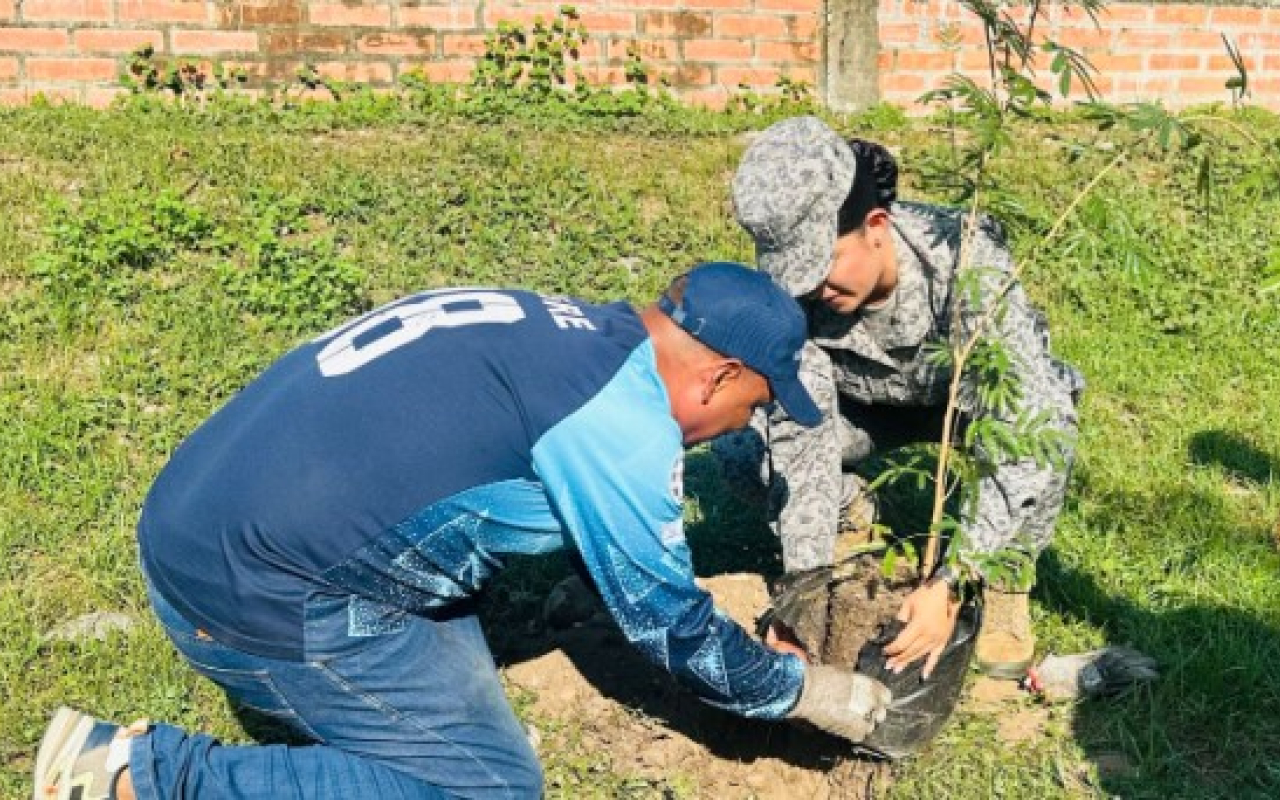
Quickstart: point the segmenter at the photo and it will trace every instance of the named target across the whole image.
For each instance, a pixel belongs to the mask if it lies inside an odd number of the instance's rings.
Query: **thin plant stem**
[[[940,534],[938,528],[948,495],[946,482],[950,461],[952,445],[958,421],[958,398],[961,384],[964,348],[956,341],[952,349],[952,360],[953,372],[949,383],[934,481],[934,498],[923,566],[922,579],[927,580],[933,573],[937,563]],[[957,274],[966,267],[971,243],[977,229],[976,222],[978,212],[981,184],[980,179],[976,184],[958,255],[960,266]],[[957,296],[953,301],[951,311],[951,331],[958,331],[960,320],[960,301]],[[980,178],[989,154],[984,152],[977,171]]]
[[[1007,278],[981,316],[968,337],[955,342],[952,348],[952,375],[949,384],[934,484],[934,498],[923,566],[922,578],[931,576],[937,564],[940,534],[938,528],[942,518],[948,493],[946,483],[958,420],[958,402],[965,364],[993,319],[1006,295],[1018,281],[1025,265],[1033,262],[1045,245],[1059,234],[1067,219],[1108,173],[1125,159],[1123,152],[1114,158],[1089,181],[1065,208],[1028,258],[1013,265]],[[966,224],[966,233],[961,242],[958,273],[968,268],[972,241],[977,229],[978,188],[975,192]],[[960,301],[957,297],[952,308],[952,331],[959,331]],[[986,153],[978,169],[979,177],[986,164]]]

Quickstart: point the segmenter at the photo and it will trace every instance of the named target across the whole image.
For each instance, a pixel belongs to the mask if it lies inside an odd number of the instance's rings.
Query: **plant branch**
[[[953,372],[949,384],[934,482],[934,497],[922,574],[922,579],[927,580],[933,573],[937,563],[940,536],[938,531],[948,495],[946,479],[948,472],[953,441],[958,423],[958,400],[962,379],[964,352],[965,348],[958,342],[953,342],[952,353],[952,364]],[[981,185],[979,180],[975,186],[967,222],[962,236],[957,260],[961,265],[957,274],[965,268],[971,243],[977,229],[976,223]],[[959,331],[961,303],[959,297],[953,297],[951,312],[951,331]],[[981,175],[990,152],[983,152],[977,167],[977,174]]]
[[[927,542],[922,574],[926,577],[932,574],[937,562],[939,543],[937,528],[942,518],[948,493],[945,486],[945,480],[950,464],[952,444],[958,425],[958,401],[966,363],[996,314],[1004,298],[1020,278],[1025,264],[1033,262],[1048,242],[1055,238],[1078,206],[1096,187],[1107,174],[1124,160],[1124,154],[1120,153],[1095,175],[1065,208],[1028,258],[1012,265],[1009,275],[979,318],[970,335],[954,343],[952,349],[952,376],[949,384],[934,484],[934,499],[930,522],[930,535]],[[957,274],[969,267],[968,256],[977,228],[978,198],[975,192],[966,224],[966,234],[962,239],[958,260],[960,264]],[[959,331],[960,302],[958,297],[952,307],[952,331]],[[978,168],[979,175],[986,166],[986,153]]]

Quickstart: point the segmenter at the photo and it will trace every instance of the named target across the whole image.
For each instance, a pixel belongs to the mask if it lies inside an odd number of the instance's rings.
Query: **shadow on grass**
[[[616,626],[594,622],[580,627],[556,631],[549,630],[520,644],[509,640],[506,647],[494,648],[500,665],[508,666],[538,657],[550,649],[560,649],[594,691],[618,704],[639,711],[642,716],[703,746],[709,755],[727,762],[748,763],[772,757],[794,766],[826,771],[851,758],[851,747],[835,737],[777,722],[751,720],[707,705],[677,683],[668,673],[646,661],[639,651],[628,644]]]
[[[723,480],[715,455],[699,449],[687,455],[685,473],[685,492],[687,501],[697,509],[698,517],[686,523],[686,535],[692,554],[695,571],[702,577],[739,573],[755,573],[770,581],[782,573],[781,545],[768,524],[763,492],[757,497],[732,493]]]
[[[699,517],[685,526],[697,575],[704,577],[745,572],[758,574],[771,581],[782,573],[781,545],[768,523],[763,493],[758,497],[742,496],[730,491],[713,454],[697,450],[686,457],[686,497],[699,508]],[[882,488],[876,491],[877,522],[896,532],[920,532],[928,529],[932,502],[932,491],[915,487],[905,480]],[[894,456],[892,452],[869,459],[858,466],[858,471],[869,479],[888,466]],[[954,516],[958,509],[949,506],[948,512]],[[917,549],[923,553],[923,543],[917,540]]]
[[[1111,562],[1073,565],[1051,548],[1039,561],[1037,594],[1048,611],[1102,628],[1112,643],[1132,645],[1159,660],[1162,678],[1154,684],[1113,700],[1084,702],[1076,711],[1074,733],[1080,745],[1097,765],[1104,792],[1128,798],[1209,798],[1280,797],[1280,653],[1280,627],[1264,611],[1204,602],[1205,597],[1248,598],[1246,565],[1277,561],[1265,530],[1251,530],[1239,522],[1216,494],[1181,491],[1139,497],[1130,494],[1102,495],[1102,505],[1088,514],[1087,531],[1115,531],[1114,519],[1126,519],[1125,535],[1146,528],[1150,539],[1124,545],[1155,568]],[[1132,599],[1108,591],[1095,576],[1132,574],[1141,568],[1146,570]],[[1239,571],[1241,586],[1213,585],[1222,580],[1224,564]],[[1189,531],[1188,519],[1195,520],[1195,541],[1178,540],[1177,531]],[[1169,552],[1164,560],[1150,558],[1150,552]],[[1162,522],[1174,534],[1162,540]]]
[[[1280,460],[1259,448],[1240,434],[1217,429],[1199,431],[1192,436],[1188,448],[1192,463],[1207,466],[1217,465],[1236,479],[1261,485],[1275,479],[1280,473]]]

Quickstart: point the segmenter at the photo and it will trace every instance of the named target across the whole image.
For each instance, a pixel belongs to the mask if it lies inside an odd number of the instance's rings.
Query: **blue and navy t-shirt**
[[[709,702],[753,717],[780,718],[794,706],[804,678],[800,660],[764,648],[715,608],[709,596],[695,585],[682,523],[682,440],[656,367],[654,350],[639,316],[625,304],[596,305],[521,291],[454,289],[419,293],[382,307],[290,352],[238,394],[179,447],[147,496],[138,530],[143,563],[157,590],[192,622],[231,647],[272,658],[305,659],[303,623],[309,601],[347,598],[355,635],[387,609],[428,615],[476,594],[510,556],[576,547],[627,639]]]

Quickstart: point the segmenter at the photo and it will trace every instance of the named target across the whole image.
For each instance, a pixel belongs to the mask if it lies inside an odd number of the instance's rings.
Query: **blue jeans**
[[[306,610],[306,661],[296,662],[263,658],[219,644],[200,632],[149,586],[152,604],[169,637],[193,668],[219,685],[236,705],[275,720],[314,745],[224,746],[211,737],[160,724],[133,742],[129,769],[138,798],[297,798],[301,800],[376,798],[535,798],[541,796],[542,776],[537,758],[504,693],[477,618],[470,614],[439,621],[382,609],[385,615],[371,625],[366,608],[346,597],[313,601]]]

